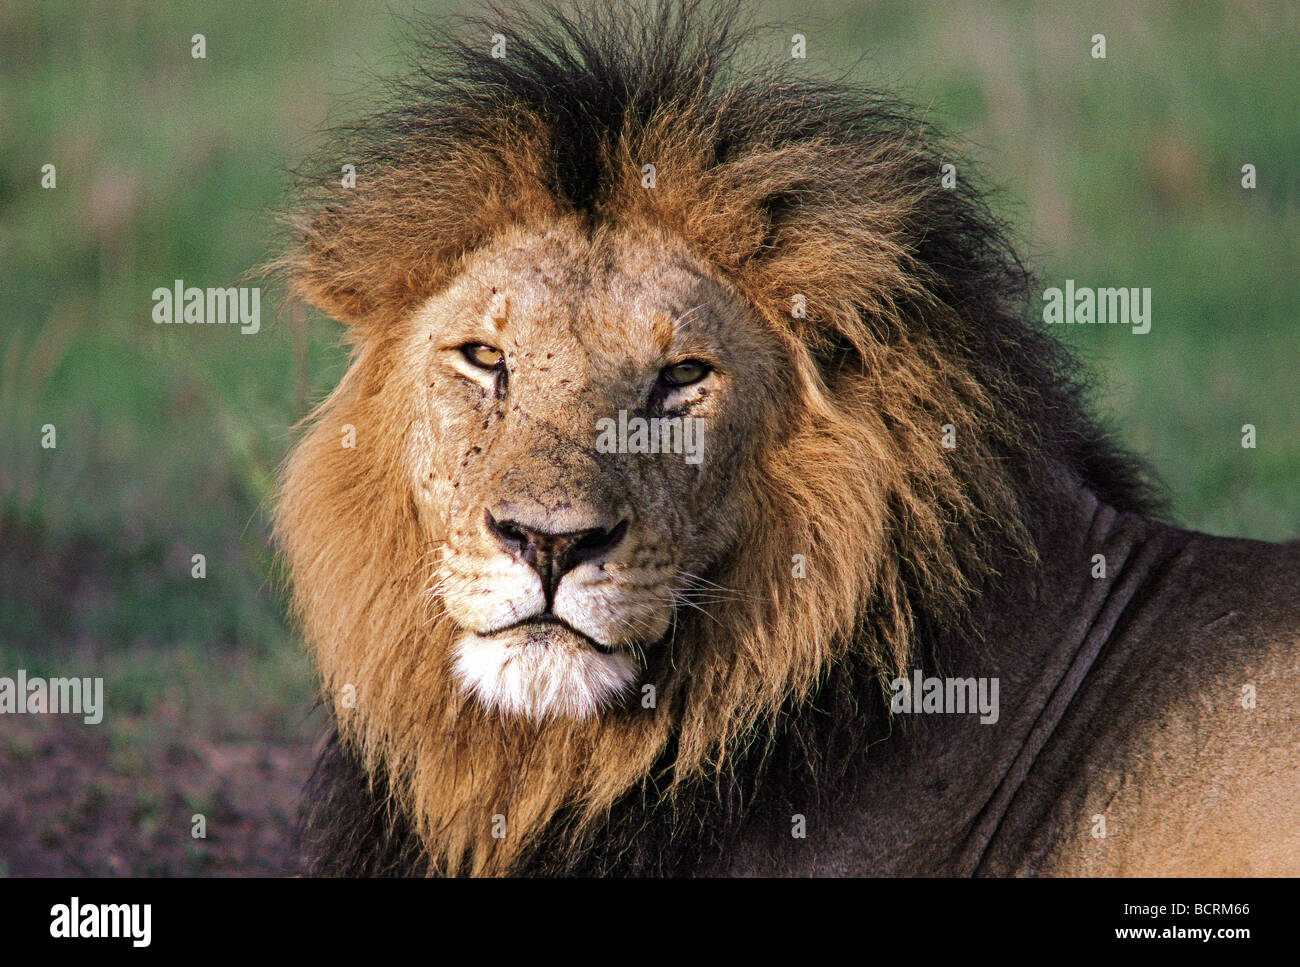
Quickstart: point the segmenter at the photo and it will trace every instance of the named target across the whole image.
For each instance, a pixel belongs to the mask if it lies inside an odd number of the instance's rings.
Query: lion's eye
[[[460,346],[460,351],[466,360],[475,366],[485,369],[498,369],[504,364],[504,356],[501,351],[493,347],[482,344],[471,344]]]
[[[690,359],[664,367],[660,375],[662,380],[669,385],[675,387],[691,385],[700,381],[711,372],[711,366],[699,360]]]

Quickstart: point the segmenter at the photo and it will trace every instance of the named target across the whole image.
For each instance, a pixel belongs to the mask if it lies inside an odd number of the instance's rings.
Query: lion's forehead
[[[728,325],[735,326],[735,313],[725,311],[731,295],[688,253],[669,245],[651,246],[628,235],[614,242],[607,239],[589,240],[574,234],[551,231],[514,237],[482,251],[469,260],[457,286],[457,308],[462,314],[502,311],[500,330],[505,349],[582,348],[591,362],[665,351],[671,346],[674,332],[688,318],[694,335],[723,336]]]

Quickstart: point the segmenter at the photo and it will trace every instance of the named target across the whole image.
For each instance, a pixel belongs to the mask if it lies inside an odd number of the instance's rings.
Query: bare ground
[[[276,742],[256,741],[214,744],[178,730],[175,737],[152,735],[140,743],[106,728],[87,727],[75,716],[7,715],[0,719],[0,876],[78,876],[295,875],[302,865],[290,842],[298,799],[313,758],[311,731],[305,723],[300,735]],[[196,813],[206,820],[206,838],[194,837]]]

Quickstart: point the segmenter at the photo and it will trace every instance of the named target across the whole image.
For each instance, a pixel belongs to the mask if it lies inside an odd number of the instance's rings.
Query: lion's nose
[[[549,612],[557,588],[564,575],[582,563],[600,558],[614,549],[626,534],[628,527],[626,518],[610,528],[598,527],[566,532],[552,532],[509,519],[497,520],[490,511],[486,511],[486,526],[506,551],[528,563],[540,576],[547,606]]]

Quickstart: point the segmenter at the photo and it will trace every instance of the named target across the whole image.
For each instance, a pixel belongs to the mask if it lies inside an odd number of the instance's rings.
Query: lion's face
[[[743,542],[738,477],[775,408],[782,366],[782,346],[746,306],[682,249],[654,240],[556,230],[505,239],[469,259],[456,281],[415,313],[404,350],[424,379],[414,386],[410,459],[422,523],[441,545],[430,591],[454,629],[451,660],[459,684],[491,710],[536,719],[562,715],[583,719],[615,701],[635,684],[645,652],[672,635],[679,607],[707,608],[717,593],[706,577],[719,558]]]

